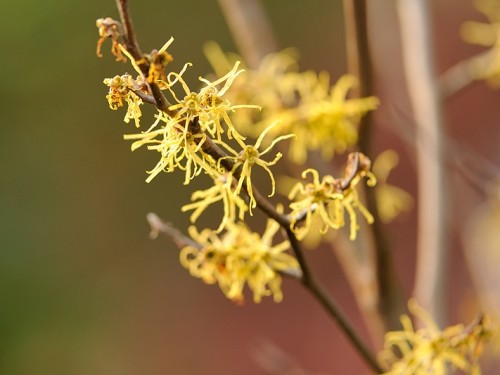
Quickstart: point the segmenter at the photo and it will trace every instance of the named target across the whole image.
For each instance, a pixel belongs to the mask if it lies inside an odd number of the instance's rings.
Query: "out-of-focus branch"
[[[358,267],[367,270],[371,267],[374,271],[364,272],[364,277],[347,276],[353,286],[358,304],[362,311],[373,338],[379,344],[383,342],[383,337],[385,332],[396,329],[399,323],[399,315],[403,312],[403,307],[400,288],[394,272],[389,242],[379,215],[374,189],[365,189],[367,207],[375,219],[374,223],[366,229],[371,232],[372,243],[361,246],[361,256],[355,252],[337,251],[346,272],[354,272]],[[367,11],[366,0],[344,0],[344,10],[346,34],[347,62],[349,73],[357,77],[359,81],[358,89],[350,93],[356,97],[365,97],[374,95],[371,57],[369,47]],[[370,156],[372,146],[373,118],[370,112],[361,119],[358,146],[362,152]]]
[[[165,222],[154,213],[148,213],[146,217],[149,224],[151,228],[150,237],[153,239],[157,238],[159,234],[163,234],[167,238],[173,241],[180,250],[184,247],[189,246],[196,248],[201,248],[199,244],[183,234],[179,230],[169,223]]]
[[[447,229],[445,211],[445,190],[446,182],[442,150],[443,126],[440,97],[436,82],[433,60],[433,46],[430,36],[430,25],[426,0],[397,0],[401,32],[403,57],[410,100],[413,107],[416,127],[416,140],[418,183],[418,225],[417,256],[414,295],[417,300],[434,318],[438,324],[443,325],[445,320],[444,293],[444,283],[446,275],[446,241]]]
[[[250,68],[256,69],[264,57],[269,53],[276,52],[277,48],[277,43],[266,13],[263,8],[260,0],[218,0],[220,7],[224,14],[227,23],[240,52]]]

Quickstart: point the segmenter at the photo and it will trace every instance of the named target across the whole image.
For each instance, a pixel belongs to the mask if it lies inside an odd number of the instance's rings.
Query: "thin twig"
[[[351,263],[366,263],[372,256],[375,261],[373,265],[375,280],[371,279],[360,281],[366,284],[361,288],[354,288],[364,292],[356,295],[359,304],[367,319],[373,320],[373,316],[379,316],[373,321],[367,321],[373,337],[380,344],[383,340],[383,334],[390,330],[394,330],[399,324],[399,316],[404,309],[399,284],[395,275],[389,241],[379,214],[374,189],[365,189],[367,207],[374,217],[374,223],[369,226],[373,239],[372,250],[374,254],[370,254],[371,249],[364,249],[362,259],[356,259],[356,254],[351,254]],[[347,60],[349,73],[357,77],[359,82],[358,90],[353,90],[350,94],[356,97],[365,97],[374,95],[373,82],[373,71],[369,46],[367,8],[366,0],[344,0],[344,9],[346,33]],[[370,156],[372,148],[373,117],[369,111],[361,120],[359,131],[358,146],[361,151]],[[367,289],[376,294],[371,296],[366,294]],[[368,299],[371,303],[366,303],[360,299]],[[346,254],[344,261],[350,256]],[[374,286],[368,285],[375,282]],[[383,326],[377,326],[380,322]]]
[[[263,8],[260,0],[219,0],[219,4],[224,14],[227,23],[240,52],[250,68],[256,69],[264,57],[270,53],[276,52],[277,48],[276,39],[266,13]]]
[[[169,223],[165,222],[154,213],[148,213],[146,218],[151,227],[150,238],[154,239],[157,238],[160,233],[164,235],[175,243],[178,248],[181,249],[184,247],[189,246],[199,249],[202,247],[190,238],[186,236],[172,225]]]
[[[303,272],[302,283],[316,298],[323,307],[336,322],[361,356],[370,367],[377,373],[382,373],[383,369],[379,365],[371,352],[355,331],[339,308],[337,303],[332,296],[328,294],[325,288],[316,280],[311,271],[304,256],[300,243],[293,232],[290,227],[285,228],[289,241]]]
[[[445,321],[445,309],[444,286],[446,275],[446,241],[447,229],[445,211],[446,203],[446,182],[443,158],[443,126],[440,97],[435,83],[436,79],[433,61],[433,47],[429,29],[430,25],[427,6],[427,2],[419,0],[399,0],[398,5],[406,79],[410,98],[414,111],[417,135],[416,139],[418,182],[418,223],[417,256],[414,295],[420,304],[429,311],[439,325],[443,325]],[[429,152],[429,145],[421,141],[424,137],[432,143],[434,152]],[[423,137],[418,135],[423,132]]]
[[[128,7],[128,0],[116,0],[116,3],[119,13],[124,33],[123,35],[127,50],[138,63],[138,65],[141,70],[144,77],[147,77],[149,73],[149,64],[146,59],[144,59],[136,37],[131,16]],[[169,108],[169,103],[161,90],[155,82],[147,82],[152,95],[155,100],[155,104],[157,108],[167,113],[170,113]]]

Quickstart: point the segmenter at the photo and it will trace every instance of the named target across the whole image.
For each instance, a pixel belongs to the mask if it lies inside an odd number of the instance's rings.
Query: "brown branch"
[[[395,275],[389,241],[380,217],[374,189],[365,189],[366,204],[368,209],[374,217],[374,223],[367,228],[371,232],[372,244],[367,244],[362,251],[364,255],[358,259],[355,253],[342,252],[344,268],[347,272],[357,268],[356,264],[364,267],[371,262],[374,272],[368,273],[371,277],[361,280],[348,276],[352,283],[356,283],[353,287],[357,299],[373,338],[380,344],[383,340],[384,333],[399,326],[399,316],[404,309],[398,280]],[[365,97],[374,95],[373,80],[373,70],[369,46],[369,39],[366,0],[344,0],[344,9],[346,33],[347,59],[349,73],[357,77],[359,82],[358,89],[351,92],[354,97]],[[372,113],[368,113],[361,119],[359,131],[358,146],[361,151],[370,156],[372,147],[373,119]]]
[[[174,242],[179,249],[182,249],[183,247],[190,246],[199,249],[202,247],[190,238],[184,235],[177,229],[169,223],[165,222],[154,213],[148,213],[146,217],[149,224],[151,228],[150,238],[154,239],[157,238],[160,233],[166,237]]]
[[[116,0],[116,3],[119,13],[124,33],[124,39],[127,50],[136,61],[144,77],[148,77],[150,65],[144,57],[139,46],[135,33],[131,16],[128,7],[128,0]],[[170,105],[163,93],[156,83],[152,82],[148,82],[148,86],[155,101],[155,105],[158,109],[167,113],[172,113],[167,109]]]
[[[333,319],[337,322],[341,329],[361,356],[372,369],[378,373],[383,372],[375,358],[341,312],[336,303],[318,282],[313,278],[299,242],[290,227],[288,215],[280,214],[268,200],[262,196],[256,188],[252,187],[255,200],[258,208],[271,218],[277,221],[285,231],[299,263],[302,273],[301,282],[312,293]],[[149,63],[143,57],[136,39],[126,0],[116,0],[124,30],[127,49],[138,63],[143,74],[147,77],[149,70]],[[157,236],[160,232],[174,241],[178,247],[191,246],[200,247],[193,241],[186,237],[179,231],[169,224],[162,221],[155,214],[151,213],[147,217],[152,229],[152,237]],[[207,136],[203,140],[202,151],[209,154],[227,170],[232,172],[234,177],[238,179],[240,175],[240,168],[234,168],[235,162],[227,158],[227,154]],[[154,103],[151,97],[145,94],[138,94],[144,101],[153,104],[160,110],[168,111],[168,102],[156,83],[149,83]],[[199,130],[198,118],[188,125],[195,135]],[[255,58],[260,62],[261,58],[270,51],[259,48],[258,53]],[[255,32],[255,26],[245,23],[243,30]],[[252,48],[258,51],[256,41],[262,44],[262,40],[254,39],[254,44],[249,46],[249,52]],[[258,4],[254,1],[246,1],[246,6]],[[264,13],[262,12],[256,16],[262,20]],[[271,44],[267,44],[272,51],[276,48]],[[244,11],[239,17],[246,16]],[[250,9],[243,7],[239,11]],[[253,10],[262,11],[254,7]],[[243,2],[238,1],[241,6]]]

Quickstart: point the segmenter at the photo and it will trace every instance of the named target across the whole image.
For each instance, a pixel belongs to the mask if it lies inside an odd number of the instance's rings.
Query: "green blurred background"
[[[154,165],[156,156],[142,151],[130,152],[130,144],[122,140],[122,134],[134,130],[121,122],[125,112],[112,112],[107,105],[103,79],[132,69],[114,61],[105,43],[103,60],[94,56],[97,38],[96,18],[117,16],[114,1],[24,1],[2,0],[0,7],[1,84],[0,89],[1,138],[0,143],[0,371],[2,375],[254,374],[267,373],[253,360],[255,348],[267,339],[282,348],[313,372],[342,374],[361,373],[366,369],[332,323],[309,296],[293,282],[285,282],[285,301],[277,305],[268,300],[259,305],[234,306],[216,289],[194,279],[179,265],[177,248],[163,239],[150,241],[145,214],[152,210],[185,230],[188,216],[180,214],[179,207],[189,200],[191,190],[182,188],[182,175],[162,175],[147,185],[145,171]],[[187,61],[193,62],[192,81],[210,70],[201,51],[205,41],[214,39],[227,51],[235,48],[215,0],[169,1],[147,0],[130,2],[139,40],[144,51],[160,47],[172,35],[176,40],[170,49],[177,68]],[[300,50],[302,67],[327,70],[336,78],[345,70],[341,1],[309,0],[268,1],[264,1],[283,47],[294,46]],[[440,56],[441,64],[448,64],[472,51],[460,42],[456,30],[461,21],[474,15],[469,1],[435,1],[436,27],[446,31],[436,40],[457,46],[450,54]],[[332,254],[309,253],[320,274],[351,315],[355,325],[362,325],[349,291]],[[389,60],[397,51],[397,34],[389,1],[378,0],[375,8],[379,55],[398,66],[399,57]],[[401,233],[393,239],[398,243],[413,243],[412,216],[395,228]],[[390,85],[401,77],[399,68],[380,69],[379,74],[390,82],[381,95],[391,96]],[[412,263],[410,255],[398,255],[401,275],[407,275]],[[399,176],[400,183],[411,192],[414,180]],[[381,148],[398,141],[396,137],[382,136]]]

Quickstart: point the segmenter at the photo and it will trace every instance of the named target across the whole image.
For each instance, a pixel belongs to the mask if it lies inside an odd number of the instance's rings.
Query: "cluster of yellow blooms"
[[[248,144],[242,132],[246,127],[235,127],[235,123],[250,121],[249,112],[259,117],[260,106],[247,104],[235,105],[236,95],[242,95],[242,87],[249,85],[257,73],[252,71],[249,78],[236,80],[242,73],[239,60],[232,63],[226,72],[213,80],[199,78],[202,88],[196,91],[191,90],[183,76],[191,65],[187,62],[179,72],[166,72],[166,67],[173,57],[166,51],[173,41],[173,37],[159,50],[154,50],[137,60],[119,43],[121,25],[112,19],[98,20],[99,33],[98,54],[105,39],[112,39],[112,52],[120,60],[129,59],[138,75],[136,79],[127,74],[103,80],[110,89],[107,97],[110,108],[116,110],[126,103],[127,109],[124,121],[134,120],[136,126],[140,128],[141,106],[144,102],[153,103],[157,100],[151,95],[150,85],[154,85],[165,94],[168,102],[167,108],[158,109],[153,124],[142,132],[124,135],[124,139],[132,141],[132,151],[142,147],[159,153],[160,159],[146,178],[148,183],[161,172],[183,171],[186,186],[195,177],[203,173],[212,179],[214,186],[192,193],[192,202],[183,206],[182,211],[192,211],[190,219],[194,223],[210,205],[221,202],[223,206],[223,217],[216,230],[205,229],[200,234],[192,227],[189,232],[202,248],[186,247],[181,252],[181,262],[192,274],[208,283],[218,283],[225,295],[234,300],[242,300],[243,285],[248,285],[258,303],[262,296],[273,294],[275,301],[281,300],[281,273],[298,273],[298,262],[284,251],[290,247],[287,241],[273,247],[272,238],[280,225],[271,221],[262,237],[250,231],[244,223],[246,213],[250,214],[259,205],[254,193],[252,177],[254,167],[258,166],[265,170],[271,181],[270,197],[275,194],[275,178],[270,168],[284,155],[278,151],[268,160],[264,160],[278,142],[295,137],[298,132],[302,137],[301,142],[295,142],[286,156],[303,162],[308,151],[320,147],[325,157],[336,151],[343,151],[356,140],[356,121],[363,113],[376,107],[378,102],[375,98],[345,100],[346,92],[353,83],[352,77],[344,77],[330,90],[327,75],[301,74],[279,66],[286,56],[279,54],[269,60],[270,69],[263,76],[277,74],[272,80],[278,83],[273,102],[280,106],[280,112],[264,116],[256,122],[257,135],[255,144]],[[320,183],[318,172],[312,169],[305,170],[304,175],[313,174],[313,183],[304,185],[300,183],[290,192],[290,215],[291,229],[299,240],[309,231],[312,217],[321,217],[326,228],[339,229],[345,225],[345,216],[350,217],[351,239],[355,238],[357,230],[356,208],[370,223],[373,219],[360,201],[355,187],[365,176],[371,186],[376,180],[370,172],[370,161],[364,155],[356,153],[358,168],[343,179],[326,176]],[[247,111],[244,116],[237,116],[240,111]],[[336,142],[324,142],[325,137]],[[268,105],[261,112],[268,112]],[[251,102],[245,96],[245,103]]]
[[[263,109],[259,113],[242,111],[235,115],[236,123],[243,133],[255,136],[270,122],[279,121],[281,126],[275,129],[273,135],[292,133],[296,135],[296,140],[290,143],[288,157],[297,164],[304,164],[310,151],[319,151],[325,160],[330,160],[335,153],[343,153],[357,142],[359,121],[364,114],[377,108],[380,103],[376,97],[357,98],[347,99],[347,92],[357,84],[356,79],[348,75],[342,76],[332,87],[328,72],[317,73],[312,71],[299,72],[297,60],[292,50],[285,50],[265,57],[258,70],[248,70],[244,77],[231,89],[230,98],[260,105]],[[215,43],[206,44],[205,52],[218,77],[231,65],[236,56],[224,54]]]
[[[329,228],[338,229],[345,225],[346,210],[350,220],[350,239],[355,240],[358,228],[355,210],[356,207],[369,223],[373,223],[373,217],[364,206],[359,199],[356,187],[363,177],[367,177],[367,184],[372,187],[376,182],[375,176],[370,171],[371,164],[368,158],[361,153],[351,154],[346,171],[346,178],[338,179],[330,175],[324,176],[320,181],[318,172],[313,169],[307,169],[301,174],[304,179],[309,173],[314,178],[312,182],[304,185],[301,181],[293,187],[289,194],[289,199],[293,200],[299,197],[296,201],[290,204],[292,227],[298,239],[303,239],[309,231],[314,216],[319,216],[323,224],[320,232],[325,233]],[[304,221],[302,226],[297,225],[299,221]],[[355,166],[354,159],[358,158]]]
[[[486,64],[479,58],[471,67],[474,75],[479,79],[485,79],[497,86],[500,85],[500,0],[475,0],[475,5],[478,10],[485,15],[488,21],[487,23],[472,21],[465,22],[462,26],[461,30],[464,40],[470,43],[490,48]]]
[[[410,300],[409,305],[410,312],[425,324],[425,327],[415,330],[409,316],[402,315],[401,320],[403,331],[390,332],[386,334],[384,351],[380,355],[381,359],[391,369],[383,375],[446,375],[450,368],[459,369],[471,375],[480,375],[479,357],[482,353],[484,342],[490,338],[493,332],[486,318],[482,318],[469,326],[457,325],[448,327],[443,330],[440,329],[427,312],[420,307],[415,300]]]
[[[253,299],[256,303],[260,302],[263,296],[272,295],[274,300],[278,302],[282,300],[280,273],[300,275],[299,266],[295,258],[285,252],[289,247],[288,240],[273,246],[272,240],[279,228],[279,224],[269,219],[266,230],[262,236],[249,230],[243,222],[235,223],[229,223],[223,236],[219,238],[212,230],[206,229],[200,233],[192,226],[189,230],[191,236],[201,247],[200,249],[190,246],[183,248],[180,254],[181,264],[189,270],[192,276],[200,278],[205,282],[209,284],[217,283],[225,295],[230,299],[236,301],[243,301],[243,289],[246,283],[253,292]]]

